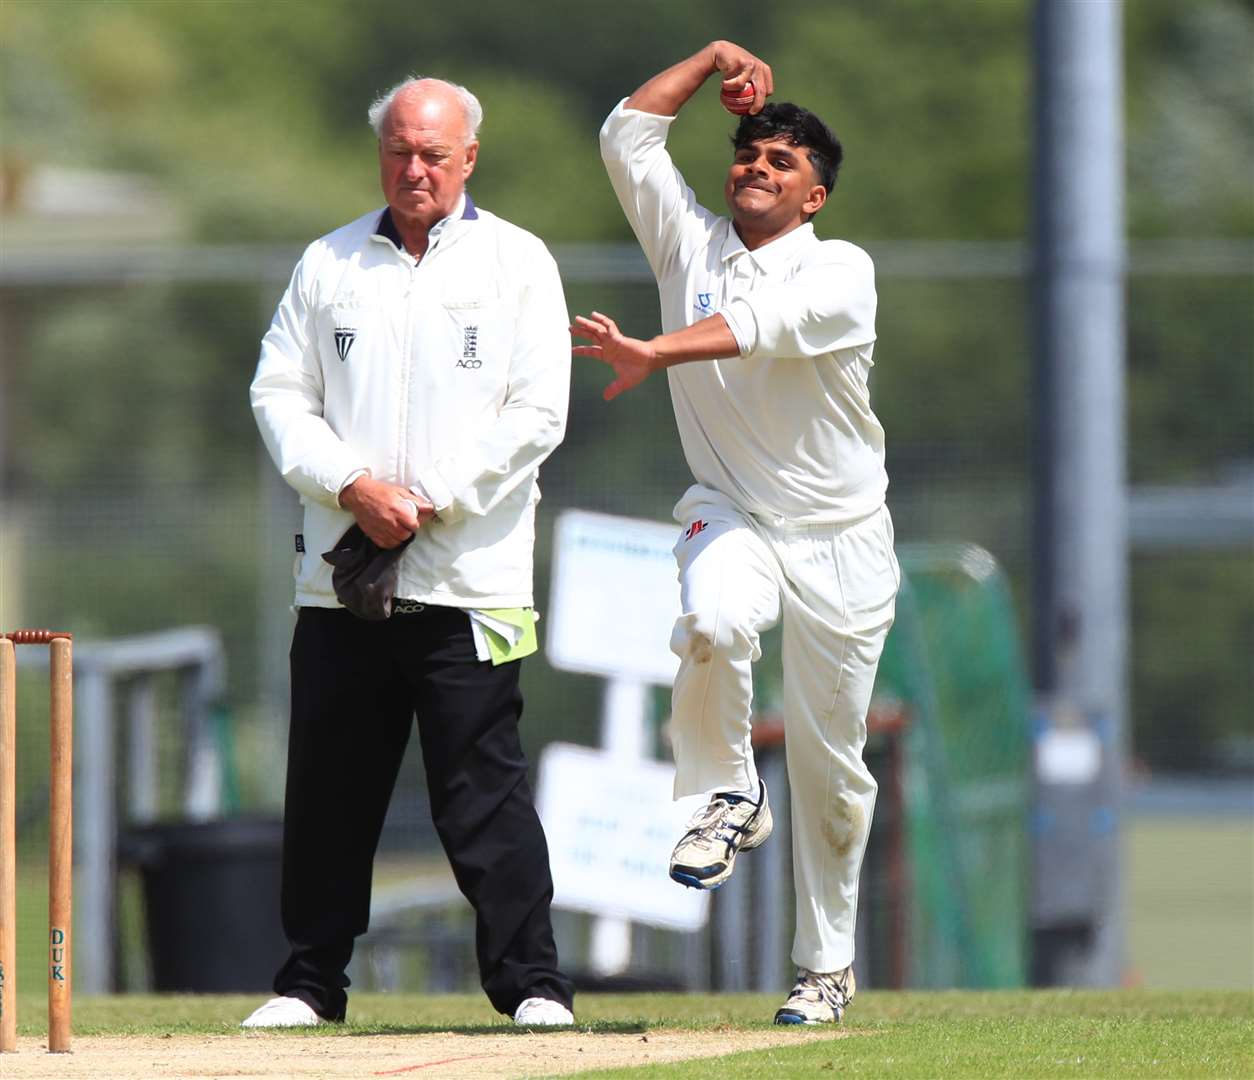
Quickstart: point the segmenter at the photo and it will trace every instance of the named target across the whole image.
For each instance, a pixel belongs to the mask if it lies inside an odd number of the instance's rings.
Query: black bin
[[[279,820],[239,818],[190,823],[163,823],[129,829],[121,838],[120,859],[139,868],[142,879],[148,947],[155,992],[267,992],[288,951],[279,916],[282,824]]]

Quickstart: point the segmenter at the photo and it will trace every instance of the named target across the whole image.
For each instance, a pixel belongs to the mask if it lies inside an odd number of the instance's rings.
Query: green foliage
[[[485,113],[478,163],[470,185],[477,203],[552,242],[602,240],[616,236],[620,213],[607,183],[572,183],[572,178],[596,176],[602,169],[594,132],[568,93],[549,81],[532,76],[485,68],[459,73],[459,80],[471,87],[484,87],[478,94]]]
[[[815,222],[822,232],[857,240],[925,236],[931,238],[1002,238],[1022,235],[1026,227],[1025,182],[1028,148],[1027,0],[981,5],[977,15],[960,5],[894,0],[890,3],[842,5],[816,19],[810,6],[781,11],[775,58],[778,96],[794,98],[828,120],[842,139],[847,156],[832,204]]]
[[[1248,235],[1254,231],[1254,186],[1251,182],[1251,166],[1254,161],[1254,96],[1251,92],[1250,58],[1254,53],[1254,9],[1239,0],[1210,0],[1206,3],[1180,4],[1170,0],[1139,0],[1123,5],[1127,14],[1128,146],[1129,217],[1134,234]]]
[[[26,407],[12,416],[15,445],[28,448],[22,459],[38,471],[38,486],[49,496],[90,489],[124,475],[139,491],[174,477],[189,485],[219,485],[251,475],[254,431],[240,391],[250,369],[263,316],[252,288],[231,287],[165,288],[58,296],[46,311],[33,311],[17,297],[0,310],[22,314],[21,324],[31,330],[25,345],[27,363],[10,376],[12,392]]]
[[[738,40],[767,58],[776,73],[778,98],[798,100],[829,120],[845,142],[849,161],[832,207],[820,220],[822,230],[856,239],[906,237],[1020,237],[1026,229],[1029,155],[1030,1],[1013,0],[971,8],[964,0],[897,0],[819,7],[793,0],[771,4],[641,0],[627,8],[557,0],[535,8],[488,0],[469,7],[415,8],[409,0],[326,0],[290,4],[161,3],[10,0],[0,12],[1,94],[8,152],[29,159],[141,169],[160,177],[190,212],[195,234],[214,239],[303,239],[354,217],[378,198],[364,108],[373,97],[409,73],[440,75],[471,86],[486,105],[481,201],[557,240],[625,235],[597,165],[594,130],[611,105],[650,75],[718,36]],[[1254,197],[1247,179],[1254,152],[1254,110],[1246,62],[1254,45],[1254,12],[1238,0],[1181,5],[1170,0],[1140,0],[1126,6],[1129,170],[1133,227],[1146,233],[1254,231]],[[708,87],[677,124],[674,148],[702,197],[716,207],[730,123]]]
[[[890,278],[878,282],[880,308],[893,314],[884,323],[877,342],[873,389],[877,413],[886,429],[891,464],[897,464],[902,454],[926,454],[935,469],[944,469],[945,458],[960,458],[965,450],[992,455],[1001,466],[1026,473],[1029,432],[1029,399],[1023,391],[1030,377],[1027,295],[1023,282],[1012,280],[921,280]],[[972,308],[982,313],[980,318],[964,317]],[[910,469],[899,480],[920,475]]]
[[[1254,445],[1254,276],[1219,278],[1199,276],[1133,278],[1129,284],[1128,369],[1129,477],[1133,483],[1173,483],[1194,481],[1218,474],[1224,466],[1250,460]]]
[[[1248,663],[1233,667],[1231,657],[1254,657],[1254,575],[1247,551],[1222,555],[1213,552],[1143,555],[1132,562],[1132,687],[1133,743],[1145,764],[1164,771],[1186,771],[1202,769],[1249,768],[1254,747],[1254,672]],[[1190,611],[1203,613],[1203,618],[1189,618]]]

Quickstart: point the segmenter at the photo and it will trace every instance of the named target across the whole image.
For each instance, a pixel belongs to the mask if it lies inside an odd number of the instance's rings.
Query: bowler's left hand
[[[572,346],[572,353],[597,358],[613,368],[616,378],[603,390],[603,399],[609,401],[623,392],[640,384],[656,368],[656,354],[650,343],[623,335],[613,319],[594,311],[590,317],[576,316],[575,323],[570,329],[571,335],[591,340],[594,344]]]

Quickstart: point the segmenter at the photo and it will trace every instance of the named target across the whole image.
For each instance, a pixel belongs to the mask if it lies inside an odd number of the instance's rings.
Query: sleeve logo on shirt
[[[697,301],[694,306],[698,311],[704,315],[711,315],[713,312],[712,308],[713,294],[708,292],[697,293]]]
[[[337,327],[334,332],[334,338],[336,350],[341,362],[346,361],[348,354],[352,347],[357,333],[356,329]]]
[[[469,325],[464,328],[463,337],[463,353],[456,366],[460,368],[471,369],[479,369],[482,365],[482,361],[477,357],[478,325]]]
[[[698,519],[691,524],[685,532],[685,541],[690,541],[705,529],[708,523],[702,520]]]

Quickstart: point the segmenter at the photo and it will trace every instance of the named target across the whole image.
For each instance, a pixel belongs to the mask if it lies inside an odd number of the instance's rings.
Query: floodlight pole
[[[1038,743],[1038,764],[1047,756],[1050,767],[1038,771],[1036,902],[1036,978],[1041,983],[1118,986],[1123,966],[1120,821],[1127,724],[1128,557],[1124,420],[1124,215],[1121,0],[1036,0],[1034,16],[1035,97],[1034,252],[1034,670],[1042,707],[1040,729],[1051,743]]]

